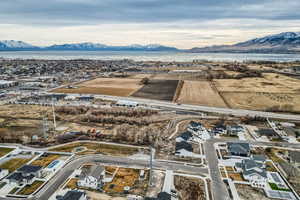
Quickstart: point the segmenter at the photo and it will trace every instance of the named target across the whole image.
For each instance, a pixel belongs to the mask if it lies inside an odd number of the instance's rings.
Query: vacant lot
[[[236,184],[235,184],[238,194],[241,200],[254,200],[258,199],[263,200],[270,200],[270,198],[267,198],[265,195],[263,190],[262,189],[254,188],[248,185]]]
[[[150,82],[146,85],[145,85],[140,89],[131,96],[137,97],[144,98],[159,100],[161,100],[172,101],[178,84],[178,80],[150,80]]]
[[[136,79],[120,78],[99,78],[92,80],[81,83],[75,86],[78,88],[70,88],[72,89],[64,88],[60,88],[53,91],[54,92],[74,93],[87,94],[99,94],[117,96],[129,96],[136,91],[142,87],[143,85],[140,84],[141,79],[135,78]]]
[[[247,109],[260,110],[268,110],[273,111],[272,108],[277,108],[273,110],[275,111],[279,111],[288,112],[286,111],[300,112],[300,94],[268,93],[241,92],[221,92],[221,94],[231,108]]]
[[[266,73],[268,74],[263,74],[262,78],[254,78],[232,79],[218,79],[214,80],[216,86],[219,91],[224,92],[257,92],[280,93],[299,93],[300,91],[300,80],[288,77],[283,75],[272,73]]]
[[[217,91],[213,89],[208,81],[184,81],[183,87],[181,90],[181,92],[177,101],[179,103],[202,105],[218,107],[226,107],[226,105],[221,97]]]
[[[206,199],[205,190],[205,184],[203,180],[195,178],[191,178],[180,176],[175,176],[174,179],[174,183],[175,187],[178,192],[179,200],[204,200]]]

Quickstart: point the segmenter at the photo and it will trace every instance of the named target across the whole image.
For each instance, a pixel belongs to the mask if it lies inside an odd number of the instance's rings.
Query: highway
[[[175,111],[189,111],[196,112],[194,111],[202,112],[215,113],[229,115],[239,116],[239,117],[243,116],[260,117],[278,119],[291,120],[296,121],[300,121],[300,115],[288,114],[284,114],[268,112],[239,109],[221,108],[195,105],[183,104],[178,104],[170,102],[154,100],[130,97],[122,97],[103,95],[91,95],[100,98],[114,101],[123,100],[128,101],[132,101],[136,102],[140,104],[146,104],[146,105],[154,107],[159,108],[171,109]],[[67,94],[69,95],[80,96],[77,94]]]

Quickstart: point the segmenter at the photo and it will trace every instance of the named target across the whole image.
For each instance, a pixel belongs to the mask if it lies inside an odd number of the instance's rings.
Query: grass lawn
[[[77,185],[77,183],[78,179],[76,178],[71,178],[68,182],[66,186],[65,187],[66,190],[67,188],[70,189],[74,189],[78,188]]]
[[[15,192],[20,188],[16,187],[12,189],[9,193],[10,194],[15,194]]]
[[[33,184],[29,185],[27,185],[20,190],[17,194],[20,195],[29,195],[36,191],[44,182],[42,181],[34,181]]]
[[[131,155],[138,152],[138,148],[130,147],[123,147],[125,146],[106,144],[96,143],[78,142],[80,143],[67,144],[67,145],[52,149],[51,148],[52,151],[65,152],[72,152],[74,148],[79,147],[85,147],[89,150],[82,152],[77,153],[82,155],[88,154],[97,154],[116,155]]]
[[[0,147],[0,157],[4,156],[14,150],[14,148],[12,148]]]
[[[0,165],[1,170],[2,169],[6,169],[10,171],[8,172],[12,172],[19,168],[31,160],[31,157],[30,159],[20,158],[13,158]]]
[[[40,166],[46,167],[47,166],[53,161],[59,159],[57,158],[61,157],[61,155],[55,154],[49,154],[46,156],[42,156],[38,159],[32,162],[31,165]]]
[[[269,184],[272,190],[285,191],[290,191],[290,189],[282,188],[280,188],[276,185],[278,184],[272,183],[269,182]]]

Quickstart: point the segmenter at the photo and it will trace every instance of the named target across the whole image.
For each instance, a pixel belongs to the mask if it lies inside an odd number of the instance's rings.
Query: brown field
[[[203,105],[219,107],[226,107],[226,104],[218,93],[218,92],[213,89],[208,81],[184,81],[183,88],[181,89],[181,93],[177,101],[179,103],[192,104],[199,105]]]
[[[46,156],[43,156],[32,162],[31,165],[41,166],[45,167],[49,165],[51,162],[59,158],[60,156],[61,158],[61,155],[55,154],[50,154]]]
[[[267,110],[275,106],[277,106],[279,111],[288,112],[286,111],[300,112],[300,94],[291,94],[269,93],[263,93],[243,92],[221,92],[221,94],[226,101],[230,106],[231,108],[244,109],[263,110]]]
[[[38,180],[34,181],[31,185],[27,185],[23,188],[16,194],[20,195],[29,195],[36,191],[44,182],[43,181],[39,181]]]
[[[300,91],[300,80],[288,77],[288,76],[272,73],[265,73],[262,78],[254,78],[232,79],[218,79],[214,80],[215,84],[215,85],[220,92],[258,92],[281,93],[299,93]]]
[[[31,158],[27,159],[28,158],[13,158],[9,160],[0,165],[1,170],[2,169],[6,169],[10,171],[8,172],[12,172],[21,167],[31,160]]]
[[[0,147],[0,157],[4,156],[14,150],[14,148],[10,148]]]
[[[184,200],[204,200],[206,199],[205,188],[205,184],[203,180],[195,178],[192,178],[180,176],[174,176],[174,183],[175,187],[178,192],[178,195],[179,199]]]
[[[141,79],[135,78],[136,79],[122,78],[96,78],[96,79],[84,82],[77,85],[75,85],[79,88],[74,88],[70,89],[66,88],[61,88],[53,90],[52,92],[65,93],[69,93],[90,94],[100,94],[116,96],[129,96],[143,86],[140,82]]]
[[[161,100],[172,101],[176,91],[179,80],[150,80],[150,82],[146,85],[145,85],[131,96],[150,99]]]

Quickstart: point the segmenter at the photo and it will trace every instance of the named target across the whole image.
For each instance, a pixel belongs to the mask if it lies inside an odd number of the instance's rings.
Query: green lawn
[[[0,147],[0,157],[4,156],[14,150],[14,148],[12,148]]]
[[[20,195],[29,195],[36,191],[44,182],[42,181],[34,181],[31,185],[27,185],[20,190],[17,194]]]
[[[290,191],[290,189],[282,188],[280,188],[276,185],[278,184],[272,183],[269,182],[269,184],[272,190],[285,191]]]

